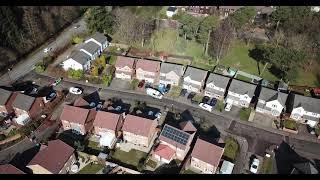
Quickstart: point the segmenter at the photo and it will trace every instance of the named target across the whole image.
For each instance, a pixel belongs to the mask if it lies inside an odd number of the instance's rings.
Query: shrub
[[[97,65],[92,65],[91,67],[91,71],[90,72],[92,76],[98,76],[99,74],[99,69]]]
[[[69,77],[73,79],[79,80],[82,79],[84,74],[82,70],[77,70],[69,69],[68,72],[68,77]]]
[[[231,160],[234,161],[236,157],[239,150],[239,145],[235,139],[231,137],[227,137],[229,138],[226,138],[225,143],[225,147],[224,154],[222,154]]]
[[[250,108],[241,108],[239,115],[241,120],[248,120],[249,116],[250,116],[251,110]]]
[[[106,55],[101,55],[99,59],[99,65],[103,67],[104,68],[106,68]]]
[[[7,139],[5,138],[7,137],[3,134],[0,134],[0,141]]]
[[[84,40],[85,39],[78,37],[80,36],[77,36],[73,38],[72,41],[73,44],[79,44],[83,42]]]
[[[117,57],[116,59],[116,56],[109,56],[108,59],[109,64],[111,65],[115,65]]]
[[[41,63],[35,65],[35,70],[37,73],[41,73],[45,71],[46,68],[45,65],[44,65]]]
[[[136,90],[135,89],[138,85],[139,84],[139,80],[138,79],[134,79],[132,80],[130,85],[132,90]]]
[[[285,128],[293,130],[297,130],[297,123],[293,120],[285,120],[284,123]]]
[[[102,81],[104,85],[109,86],[112,80],[112,75],[103,75],[102,77]]]
[[[216,110],[222,112],[222,111],[224,108],[224,103],[222,101],[218,100],[216,104]]]

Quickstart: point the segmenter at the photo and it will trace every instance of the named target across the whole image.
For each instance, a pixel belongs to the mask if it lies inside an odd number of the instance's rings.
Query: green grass
[[[198,61],[193,61],[191,65],[191,66],[202,69],[209,71],[213,70],[214,66],[215,65],[208,64],[208,62]]]
[[[320,75],[319,71],[320,67],[320,64],[314,63],[311,69],[306,71],[301,68],[298,72],[298,76],[297,79],[293,80],[290,84],[295,85],[299,85],[304,86],[304,85],[313,87],[317,87],[320,86]]]
[[[197,94],[191,99],[198,102],[199,104],[202,100],[203,96],[198,94]]]
[[[261,170],[262,174],[272,174],[272,159],[271,157],[267,158],[269,157],[264,157],[262,166]]]
[[[239,40],[235,40],[231,46],[229,52],[225,57],[220,60],[220,64],[238,69],[245,72],[258,76],[260,76],[258,70],[257,61],[252,58],[248,55],[250,49],[254,48],[253,44],[248,46],[243,42]],[[263,73],[262,78],[272,81],[278,80],[278,78],[269,72],[267,67]],[[259,65],[261,72],[262,70],[264,65],[260,63]]]
[[[181,174],[199,174],[189,169],[182,171]]]
[[[145,164],[151,167],[152,168],[156,168],[157,164],[155,161],[149,160],[147,160],[149,161]]]
[[[242,80],[247,82],[251,82],[252,80],[252,79],[241,75],[237,75],[236,79]]]
[[[292,120],[285,120],[284,123],[285,128],[293,130],[297,130],[297,125],[296,121]]]
[[[109,60],[109,64],[111,65],[115,65],[117,57],[115,56],[111,56],[107,58],[111,58]]]
[[[111,157],[122,162],[126,164],[132,165],[134,166],[138,166],[139,162],[139,160],[146,156],[147,154],[147,153],[140,151],[132,149],[128,152],[123,151],[118,148],[118,150],[117,148]]]
[[[171,98],[175,98],[179,97],[180,93],[182,89],[180,86],[172,86],[169,93],[168,92],[168,96],[173,97]]]
[[[320,136],[320,128],[315,128],[315,132],[317,136]]]
[[[217,102],[215,106],[215,109],[220,112],[222,112],[224,108],[224,104],[223,101],[219,100],[217,100]]]
[[[97,151],[103,150],[101,149],[103,148],[99,147],[99,143],[97,142],[92,141],[88,141],[88,145],[87,146],[92,149],[99,150]]]
[[[239,113],[240,119],[243,120],[247,121],[250,115],[251,109],[249,108],[241,108],[240,112]]]
[[[104,168],[102,167],[105,167],[100,164],[92,164],[91,166],[90,162],[88,165],[81,169],[78,173],[79,174],[95,174],[102,169]]]
[[[133,90],[135,90],[137,87],[139,83],[139,80],[138,79],[134,79],[131,81],[130,88]]]
[[[239,146],[237,142],[234,138],[228,137],[227,139],[226,137],[225,144],[224,154],[223,155],[233,161],[234,161],[237,155],[239,148]]]

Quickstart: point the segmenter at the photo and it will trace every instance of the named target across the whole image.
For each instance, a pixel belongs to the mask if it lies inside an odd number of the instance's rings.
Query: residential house
[[[239,80],[233,79],[229,87],[228,92],[226,99],[226,103],[232,104],[234,105],[248,108],[254,95],[255,95],[256,85],[244,82]]]
[[[4,165],[0,165],[0,174],[25,174],[24,172],[14,166],[10,164],[2,164]]]
[[[177,86],[179,85],[180,79],[183,75],[185,68],[183,65],[180,65],[168,63],[162,63],[161,65],[160,74],[160,78],[159,83],[162,84],[166,85],[169,84]]]
[[[244,6],[218,6],[218,10],[220,18],[223,19],[229,16],[229,15],[233,13],[237,10],[243,7]]]
[[[264,87],[262,87],[261,90],[258,101],[256,109],[257,112],[266,114],[278,117],[286,107],[286,102],[288,94],[283,93],[275,90]]]
[[[205,141],[198,138],[191,154],[191,159],[190,168],[202,172],[200,173],[209,174],[215,174],[218,166],[220,162],[222,156],[224,152],[224,148],[218,146]]]
[[[125,120],[122,128],[123,134],[123,140],[126,142],[140,146],[146,147],[150,146],[152,142],[151,141],[155,135],[156,133],[157,122],[156,120],[152,120],[128,114],[125,118]]]
[[[305,162],[295,163],[293,165],[293,168],[290,174],[319,174],[319,172],[315,166],[309,161]]]
[[[111,113],[102,111],[98,111],[96,115],[95,119],[93,123],[94,129],[94,133],[98,138],[99,136],[99,142],[101,146],[107,146],[110,150],[115,145],[117,138],[119,134],[119,130],[120,130],[123,124],[123,116],[118,114]]]
[[[97,32],[93,35],[93,36],[85,41],[86,44],[90,42],[93,42],[97,44],[98,46],[99,44],[100,49],[100,53],[102,53],[104,49],[106,49],[108,46],[109,45],[108,38],[101,33]]]
[[[13,121],[22,126],[26,124],[29,120],[37,118],[37,116],[41,114],[42,110],[43,106],[44,108],[44,103],[42,98],[40,97],[37,98],[25,95],[25,94],[18,93],[15,99],[13,100],[12,105],[12,106],[14,110],[15,116],[13,119]]]
[[[205,96],[211,97],[214,98],[221,100],[224,99],[224,98],[228,84],[230,80],[230,78],[222,75],[211,73],[210,74],[206,82],[205,92]]]
[[[13,113],[14,109],[13,111],[12,103],[15,98],[17,94],[18,93],[14,93],[10,91],[4,89],[0,89],[0,115],[4,116],[4,117],[12,113]]]
[[[183,89],[188,89],[186,90],[198,93],[201,92],[203,86],[207,75],[207,71],[206,71],[199,69],[191,67],[188,67],[183,77]]]
[[[67,105],[65,105],[60,116],[60,119],[62,123],[64,131],[68,130],[72,130],[74,132],[79,134],[84,135],[88,132],[93,128],[93,122],[95,118],[95,116],[97,112],[96,111],[92,109],[92,110],[76,107]]]
[[[159,77],[160,66],[160,62],[156,61],[140,59],[136,62],[136,78],[141,81],[144,80],[149,83],[155,83],[158,81]]]
[[[33,174],[65,174],[69,172],[72,165],[76,162],[76,158],[74,153],[75,149],[71,147],[62,141],[60,140],[52,140],[54,141],[49,141],[47,146],[43,145],[41,146],[40,150],[34,157],[27,166],[29,168],[33,171]]]
[[[293,101],[293,105],[288,105],[291,106],[287,108],[292,111],[291,112],[290,118],[291,118],[299,122],[308,124],[312,127],[316,126],[318,124],[320,117],[320,100],[318,99],[313,98],[300,95],[296,94],[292,94],[289,101]]]
[[[160,142],[158,146],[155,147],[152,154],[153,158],[160,162],[165,163],[170,163],[172,159],[177,159],[182,161],[185,157],[190,149],[190,145],[192,141],[195,134],[195,133],[190,134],[184,131],[174,127],[167,124],[165,124],[163,128],[159,137]]]
[[[166,13],[167,17],[171,17],[176,14],[177,14],[178,10],[175,6],[169,6],[167,9]]]
[[[91,59],[90,55],[89,55],[82,51],[77,50],[73,52],[72,53],[69,58],[62,63],[62,68],[66,71],[70,69],[77,70],[81,70],[85,71],[90,69],[91,63],[90,59]]]
[[[80,48],[80,52],[81,51],[85,53],[89,56],[90,56],[90,60],[93,60],[97,58],[102,52],[101,47],[96,43],[92,41],[90,41],[86,43]]]
[[[117,56],[117,58],[115,66],[116,70],[115,71],[115,77],[120,79],[127,80],[131,80],[134,74],[134,66],[135,60],[133,58],[121,56]]]
[[[196,17],[200,17],[202,16],[204,17],[214,14],[214,13],[216,9],[216,7],[214,6],[187,6],[183,8],[184,11],[191,15]]]

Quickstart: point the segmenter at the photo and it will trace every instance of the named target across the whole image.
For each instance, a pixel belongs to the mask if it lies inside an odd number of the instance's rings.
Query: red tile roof
[[[78,107],[85,106],[89,106],[89,103],[81,97],[80,97],[76,99],[73,105]]]
[[[192,133],[197,131],[197,130],[194,126],[191,121],[184,121],[179,124],[181,129],[182,130],[186,132],[192,132]]]
[[[60,116],[60,120],[64,120],[70,122],[78,123],[84,125],[87,119],[88,113],[89,115],[89,111],[90,110],[77,107],[66,105],[65,105]]]
[[[222,148],[220,147],[205,141],[198,138],[195,145],[193,150],[191,156],[207,163],[212,165],[216,167],[218,167],[219,163],[224,152],[224,148]]]
[[[136,116],[135,116],[128,114],[125,119],[122,129],[124,131],[129,132],[134,134],[143,136],[148,137],[151,130],[156,128],[156,121]]]
[[[145,71],[152,72],[156,72],[160,70],[160,62],[156,61],[149,60],[139,59],[136,64],[136,71],[139,67],[140,68]]]
[[[5,165],[0,165],[0,174],[25,174],[24,172],[14,166],[10,164],[3,164]]]
[[[123,67],[127,66],[132,69],[133,69],[134,61],[134,59],[129,57],[119,56],[117,56],[117,58],[116,62],[115,67],[123,68]]]
[[[95,119],[93,123],[93,126],[113,130],[115,131],[120,117],[120,115],[112,113],[102,111],[98,111],[96,115]]]
[[[157,148],[154,150],[154,154],[155,154],[169,161],[170,160],[171,160],[175,153],[175,150],[174,150],[168,146],[163,144],[159,144]]]
[[[73,154],[75,150],[71,147],[62,141],[60,140],[54,140],[48,142],[48,146],[39,151],[36,155],[31,161],[28,165],[28,166],[33,165],[39,165],[44,168],[53,173],[54,174],[58,174],[60,170],[64,167],[65,164]]]

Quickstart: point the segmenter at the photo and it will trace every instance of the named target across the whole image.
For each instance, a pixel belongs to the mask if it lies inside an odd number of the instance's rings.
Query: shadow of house
[[[102,107],[105,101],[100,99],[99,93],[96,91],[88,95],[81,97],[80,97],[74,101],[73,106],[79,107],[82,108],[89,109],[96,108],[100,103]]]
[[[156,174],[179,174],[180,170],[180,168],[178,164],[177,165],[176,161],[172,160],[174,161],[172,161],[168,164],[164,164],[158,167],[154,172]]]
[[[25,172],[25,173],[32,174],[32,170],[31,170],[25,166],[29,165],[28,164],[39,151],[40,150],[40,146],[37,145],[23,152],[24,153],[19,153],[14,157],[10,163],[19,169]]]
[[[186,110],[181,113],[181,118],[184,120],[191,121],[193,124],[195,121],[195,120],[189,110]]]
[[[76,149],[77,149],[77,145],[76,147],[75,142],[78,142],[83,143],[85,139],[85,136],[78,134],[72,132],[72,130],[67,130],[59,134],[59,135],[57,139],[59,139],[67,144],[72,147]]]
[[[291,173],[293,169],[295,164],[304,163],[309,162],[309,160],[297,154],[286,142],[282,142],[278,148],[279,149],[275,150],[275,157],[278,174],[289,174]]]

